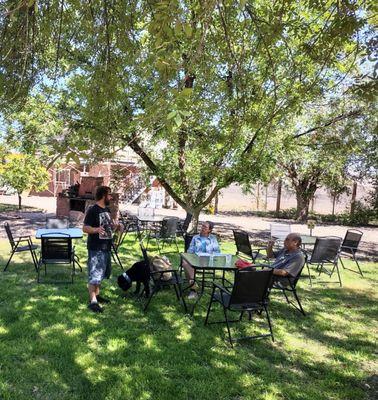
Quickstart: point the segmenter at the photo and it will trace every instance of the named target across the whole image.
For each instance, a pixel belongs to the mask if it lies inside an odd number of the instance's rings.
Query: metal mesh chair
[[[329,236],[331,237],[325,237],[317,238],[312,252],[309,260],[306,262],[309,275],[310,286],[312,283],[311,274],[310,270],[309,265],[316,265],[317,270],[319,275],[323,272],[331,277],[336,270],[338,277],[338,281],[341,287],[342,285],[340,273],[338,266],[338,261],[341,244],[341,237]],[[333,269],[329,270],[324,265],[331,265]]]
[[[217,283],[213,283],[213,288],[209,304],[205,321],[205,325],[217,323],[226,323],[230,343],[233,347],[233,340],[251,339],[271,336],[273,342],[274,340],[273,332],[268,311],[268,300],[269,292],[272,282],[272,269],[262,269],[264,270],[245,271],[247,270],[236,271],[235,276],[234,285],[231,292]],[[248,312],[250,321],[252,313],[262,314],[263,310],[265,312],[270,332],[269,334],[258,335],[233,339],[231,335],[230,322],[241,322],[244,312]],[[222,306],[225,319],[221,321],[209,322],[209,316],[211,312],[211,308],[214,302],[218,303]],[[228,320],[228,310],[240,313],[239,320]]]
[[[363,277],[363,274],[357,259],[356,256],[358,249],[359,244],[364,233],[355,229],[348,229],[341,245],[341,250],[339,256],[340,261],[344,269],[346,268],[343,262],[342,257],[348,257],[353,259],[357,266],[359,272]],[[356,271],[350,270],[356,272]]]
[[[4,269],[4,273],[6,271],[15,253],[30,252],[32,257],[33,263],[37,272],[37,256],[35,253],[35,251],[38,247],[32,243],[32,238],[28,235],[21,236],[14,238],[8,222],[5,222],[4,225],[10,246],[11,246],[11,253],[9,258]]]
[[[60,233],[58,236],[56,233],[46,234],[41,235],[41,254],[40,258],[38,262],[37,277],[37,282],[40,283],[40,271],[43,265],[45,272],[45,276],[47,273],[47,264],[67,264],[72,266],[71,274],[71,283],[73,283],[73,277],[75,273],[75,258],[74,249],[72,245],[72,240],[69,234]]]
[[[151,275],[151,279],[153,284],[150,295],[145,305],[144,311],[146,311],[153,297],[161,290],[168,288],[173,288],[175,292],[177,300],[182,304],[185,312],[187,312],[187,306],[183,295],[182,286],[182,280],[178,273],[178,271],[174,269],[166,270],[157,272],[152,269],[150,260],[148,256],[147,251],[141,243],[141,248],[144,260],[150,265]],[[172,278],[168,280],[162,280],[163,275],[167,273],[172,273]]]
[[[250,257],[254,263],[257,258],[263,259],[267,259],[264,255],[260,254],[260,251],[265,249],[257,249],[254,251],[251,246],[248,233],[244,231],[240,230],[233,230],[235,245],[237,249],[236,255],[240,255]]]
[[[299,298],[296,289],[297,282],[299,281],[301,274],[306,263],[306,255],[304,262],[301,268],[296,277],[286,276],[279,276],[273,275],[273,284],[272,289],[282,291],[288,304],[290,304],[296,309],[304,315],[306,315]],[[287,291],[293,293],[296,303],[290,300],[287,295]]]
[[[177,230],[178,218],[176,217],[165,217],[162,222],[159,230],[155,231],[149,231],[147,239],[147,244],[146,248],[148,249],[148,246],[150,239],[155,239],[158,249],[160,255],[164,247],[164,244],[168,243],[171,244],[174,242],[176,246],[177,252],[180,252],[178,247],[176,234]],[[159,245],[162,244],[162,247]]]

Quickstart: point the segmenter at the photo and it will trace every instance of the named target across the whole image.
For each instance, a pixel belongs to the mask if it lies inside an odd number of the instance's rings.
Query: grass
[[[240,343],[232,349],[225,340],[225,327],[214,325],[206,328],[203,324],[208,297],[203,298],[193,318],[184,314],[172,291],[161,292],[154,298],[147,313],[142,312],[142,302],[129,294],[127,298],[121,298],[115,279],[121,270],[115,266],[112,279],[104,284],[104,294],[113,301],[100,316],[86,310],[86,272],[76,275],[74,284],[37,284],[33,268],[26,257],[16,256],[7,273],[0,273],[0,400],[49,399],[97,399],[102,400],[125,399],[199,400],[212,399],[242,400],[253,399],[312,399],[365,399],[368,395],[366,384],[372,385],[376,363],[376,299],[377,265],[362,262],[365,278],[349,271],[342,271],[344,287],[340,288],[334,284],[309,286],[306,279],[299,283],[299,295],[308,314],[305,318],[286,304],[279,293],[272,297],[271,312],[276,342],[265,339]],[[124,246],[122,257],[125,265],[129,265],[140,256],[137,247],[131,239]],[[244,323],[235,328],[235,334],[252,334],[266,329],[264,322],[259,320],[254,324]],[[4,240],[0,244],[2,266],[6,261],[8,245]],[[78,252],[84,264],[86,253],[84,242],[77,244]],[[233,251],[233,244],[222,243],[223,251]],[[178,255],[170,257],[177,266]]]
[[[0,203],[0,213],[6,212],[23,211],[27,211],[31,212],[36,211],[41,211],[43,210],[34,207],[26,206],[22,205],[21,211],[20,209],[19,211],[18,205],[8,204]]]

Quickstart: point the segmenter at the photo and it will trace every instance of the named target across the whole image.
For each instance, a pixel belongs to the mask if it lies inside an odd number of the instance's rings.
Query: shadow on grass
[[[262,340],[241,343],[232,350],[224,340],[224,328],[220,326],[203,327],[208,296],[203,298],[193,319],[184,314],[172,291],[163,291],[154,298],[147,313],[142,312],[142,303],[130,297],[122,299],[114,279],[104,284],[105,292],[112,302],[101,315],[91,314],[86,308],[86,271],[76,276],[74,285],[37,285],[31,264],[17,263],[9,271],[0,277],[0,393],[4,399],[181,399],[322,399],[326,398],[347,399],[363,398],[362,383],[363,375],[358,362],[373,352],[374,342],[361,336],[365,324],[374,317],[368,287],[362,291],[346,288],[305,288],[300,290],[308,316],[303,317],[276,296],[272,299],[271,310],[276,341]],[[122,252],[122,259],[127,267],[140,256],[137,245],[127,242]],[[266,329],[266,324],[243,323],[235,329],[237,335],[251,334]],[[78,254],[85,260],[86,249],[80,244]],[[353,327],[346,336],[345,331],[349,324]],[[176,266],[179,256],[171,256]],[[219,308],[213,318],[220,315]]]

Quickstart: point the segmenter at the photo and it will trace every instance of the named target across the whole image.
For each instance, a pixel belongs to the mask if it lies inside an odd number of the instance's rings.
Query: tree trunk
[[[218,214],[218,207],[219,197],[219,193],[217,193],[214,198],[214,214]]]
[[[336,215],[335,214],[335,209],[336,199],[336,195],[333,196],[332,207],[332,216]]]
[[[282,181],[281,178],[278,182],[277,191],[276,208],[275,213],[277,218],[278,217],[279,217],[280,208],[281,200],[282,185]]]
[[[351,210],[350,212],[352,216],[354,213],[355,205],[356,201],[357,189],[357,182],[353,182],[352,193],[351,206]]]
[[[192,218],[190,226],[188,231],[190,232],[188,233],[197,233],[198,231],[199,216],[201,211],[201,209],[193,209],[193,210],[188,211],[192,213]]]
[[[256,202],[256,210],[259,211],[260,203],[260,183],[258,183],[257,186]]]
[[[21,195],[22,194],[18,193],[18,209],[21,210]]]
[[[309,207],[310,199],[309,197],[305,196],[297,191],[296,196],[297,203],[296,218],[298,221],[302,221],[302,222],[307,220]]]

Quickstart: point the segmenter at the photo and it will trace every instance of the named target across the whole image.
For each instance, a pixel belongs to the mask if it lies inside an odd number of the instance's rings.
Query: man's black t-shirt
[[[111,247],[112,233],[112,229],[111,225],[112,223],[110,211],[108,207],[102,208],[96,204],[89,208],[85,216],[84,225],[95,227],[103,227],[105,231],[105,235],[95,234],[88,234],[87,245],[88,250],[101,250],[110,251]]]

